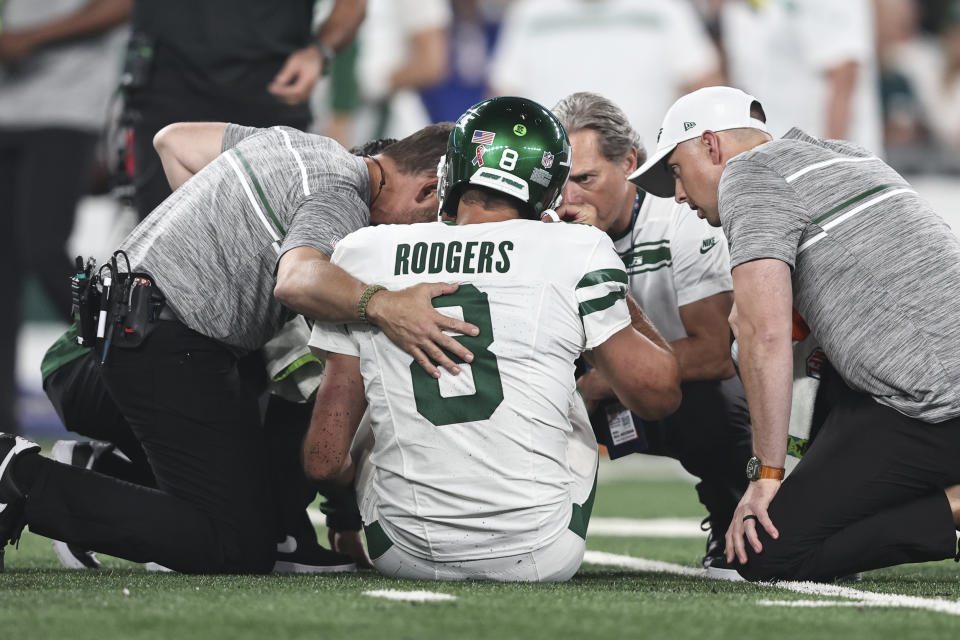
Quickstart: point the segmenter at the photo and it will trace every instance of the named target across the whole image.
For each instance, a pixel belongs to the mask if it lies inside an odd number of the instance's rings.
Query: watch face
[[[746,475],[749,480],[753,481],[759,478],[761,467],[761,462],[755,455],[748,460],[746,467]]]

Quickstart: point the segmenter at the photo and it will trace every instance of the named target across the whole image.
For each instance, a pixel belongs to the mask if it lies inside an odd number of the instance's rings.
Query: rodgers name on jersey
[[[510,241],[493,242],[489,241],[449,242],[418,242],[413,244],[401,243],[397,245],[394,271],[394,275],[453,273],[469,274],[506,273],[510,270],[510,253],[514,248],[514,243]]]

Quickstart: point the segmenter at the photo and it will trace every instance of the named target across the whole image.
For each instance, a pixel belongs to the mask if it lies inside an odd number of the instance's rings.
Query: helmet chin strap
[[[552,209],[547,209],[542,212],[540,217],[541,221],[546,222],[559,222],[560,219],[556,212]]]
[[[559,208],[562,203],[562,195],[558,193],[556,198],[550,207],[544,210],[541,214],[540,219],[544,222],[560,222],[560,218],[556,212],[556,209]]]

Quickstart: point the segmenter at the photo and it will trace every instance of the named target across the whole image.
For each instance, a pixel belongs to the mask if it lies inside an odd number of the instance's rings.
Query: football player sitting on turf
[[[545,224],[538,221],[556,202],[569,173],[570,145],[562,126],[545,107],[523,98],[493,98],[470,108],[455,125],[439,173],[440,211],[457,222],[375,227],[351,234],[338,244],[332,262],[372,284],[360,299],[358,313],[381,288],[393,289],[424,281],[459,282],[457,292],[434,299],[435,308],[479,326],[480,335],[457,337],[473,356],[456,375],[429,376],[372,324],[316,325],[310,344],[326,353],[326,368],[303,453],[306,473],[319,482],[355,486],[370,555],[381,574],[403,578],[553,581],[570,579],[581,565],[595,486],[598,447],[585,418],[581,401],[575,393],[574,360],[583,353],[614,382],[618,396],[637,414],[655,419],[673,412],[681,401],[677,360],[663,340],[652,341],[633,327],[625,299],[628,278],[608,235],[587,225]]]

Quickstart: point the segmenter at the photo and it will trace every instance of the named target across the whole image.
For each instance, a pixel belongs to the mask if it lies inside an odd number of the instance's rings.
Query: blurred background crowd
[[[381,137],[402,137],[428,123],[455,119],[469,106],[490,95],[523,95],[550,106],[574,91],[592,91],[610,97],[627,112],[649,151],[655,146],[660,119],[673,100],[692,89],[714,84],[739,86],[763,102],[775,136],[796,125],[812,135],[850,139],[874,151],[910,178],[927,182],[935,200],[952,204],[960,195],[960,0],[366,0],[278,0],[240,3],[175,0],[0,0],[0,222],[0,255],[7,278],[4,323],[0,327],[0,431],[57,429],[56,420],[40,391],[39,358],[68,321],[70,255],[103,255],[166,195],[162,175],[150,167],[152,133],[167,121],[224,119],[251,125],[288,124],[333,137],[348,147]],[[321,69],[296,56],[296,38],[321,37]],[[191,55],[208,59],[206,67],[193,65]],[[142,37],[144,26],[160,40]],[[177,45],[163,48],[164,34]]]

